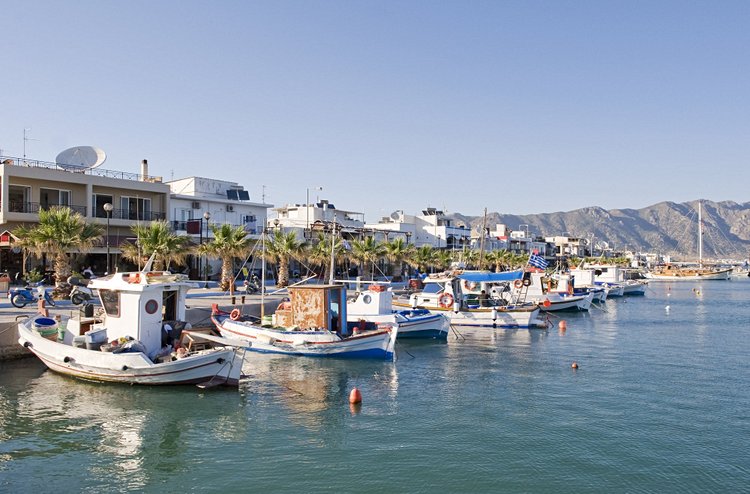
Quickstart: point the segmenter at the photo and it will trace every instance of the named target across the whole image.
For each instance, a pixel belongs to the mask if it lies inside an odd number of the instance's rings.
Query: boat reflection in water
[[[25,359],[17,362],[3,363],[0,370],[0,439],[4,444],[0,455],[6,475],[8,492],[48,492],[50,475],[38,475],[28,470],[41,462],[52,462],[56,467],[55,478],[64,483],[63,491],[72,492],[109,490],[114,486],[123,491],[137,490],[162,482],[165,476],[173,477],[188,472],[203,453],[185,445],[204,442],[208,449],[245,439],[248,435],[246,417],[238,405],[243,399],[233,388],[199,391],[194,387],[174,386],[153,388],[88,382],[73,382],[65,376],[50,372],[35,360]]]
[[[326,421],[330,421],[330,409],[337,409],[346,406],[351,389],[355,387],[362,389],[365,403],[377,396],[379,404],[384,396],[394,400],[397,395],[399,387],[397,366],[392,363],[375,360],[303,359],[285,355],[260,353],[250,353],[246,356],[249,365],[245,367],[246,377],[241,385],[255,393],[275,395],[282,406],[289,411],[288,421],[312,430],[322,430]],[[373,413],[374,409],[370,408],[367,413]]]

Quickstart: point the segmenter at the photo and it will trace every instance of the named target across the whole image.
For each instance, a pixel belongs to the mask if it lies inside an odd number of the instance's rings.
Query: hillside
[[[695,259],[698,252],[698,200],[685,203],[664,202],[640,209],[622,209],[606,210],[595,206],[567,212],[521,215],[505,215],[495,212],[487,214],[487,225],[492,228],[497,224],[504,224],[515,231],[522,225],[529,225],[529,232],[534,236],[549,236],[567,234],[594,240],[595,245],[604,241],[615,250],[636,250],[666,254],[685,259]],[[750,203],[739,204],[731,201],[720,202],[702,201],[703,239],[703,258],[725,258],[746,259],[750,250]],[[469,225],[476,229],[481,227],[483,218],[451,214],[457,223]]]

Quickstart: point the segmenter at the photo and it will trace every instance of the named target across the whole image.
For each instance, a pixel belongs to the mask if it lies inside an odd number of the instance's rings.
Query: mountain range
[[[618,209],[608,210],[598,207],[588,207],[567,212],[562,212],[522,215],[508,215],[495,212],[487,214],[486,226],[494,231],[496,224],[503,224],[512,230],[527,228],[531,237],[546,237],[564,235],[592,240],[596,251],[604,247],[620,252],[629,250],[669,255],[676,260],[694,260],[698,258],[698,208],[700,202],[703,228],[703,259],[746,259],[750,250],[750,203],[739,204],[732,201],[714,202],[706,200],[696,200],[683,203],[663,202],[640,209]],[[449,215],[457,225],[463,224],[478,232],[481,228],[485,218],[454,213]]]

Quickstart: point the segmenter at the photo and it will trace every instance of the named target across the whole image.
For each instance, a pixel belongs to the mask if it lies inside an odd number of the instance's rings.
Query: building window
[[[111,195],[98,194],[94,194],[93,197],[94,213],[95,217],[102,218],[107,218],[107,213],[104,208],[105,204],[109,203],[114,205],[113,196]],[[113,210],[111,214],[112,214],[111,218],[119,218],[117,210]]]
[[[134,197],[121,197],[121,201],[122,217],[125,219],[151,221],[151,199],[146,199]]]
[[[62,190],[46,188],[40,188],[40,209],[48,209],[53,206],[70,206],[70,198],[71,192],[68,190]]]
[[[9,211],[22,213],[33,212],[30,201],[31,188],[26,186],[14,186],[9,186],[8,195]]]

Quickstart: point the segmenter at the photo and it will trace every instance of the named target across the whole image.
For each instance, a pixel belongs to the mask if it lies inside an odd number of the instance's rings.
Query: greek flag
[[[531,254],[528,263],[529,264],[540,269],[546,269],[548,265],[548,263],[544,258],[540,256],[535,254]]]

